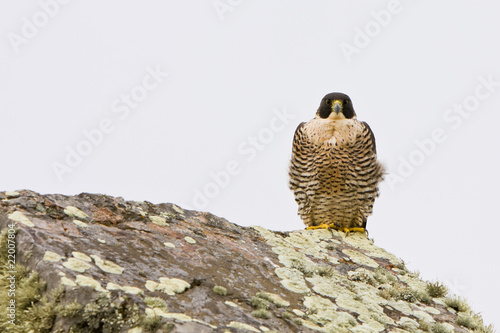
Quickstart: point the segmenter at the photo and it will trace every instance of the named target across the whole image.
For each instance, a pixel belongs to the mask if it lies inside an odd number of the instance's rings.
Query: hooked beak
[[[338,100],[334,100],[336,101],[333,101],[332,106],[332,110],[337,114],[339,114],[342,110],[342,101]]]

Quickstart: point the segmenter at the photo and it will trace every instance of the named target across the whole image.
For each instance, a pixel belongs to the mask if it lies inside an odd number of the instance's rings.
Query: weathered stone
[[[207,213],[186,210],[172,204],[129,201],[104,195],[83,193],[77,196],[41,195],[24,189],[16,194],[0,192],[0,228],[6,238],[8,225],[16,224],[17,262],[33,275],[25,274],[18,288],[31,288],[24,309],[18,312],[19,320],[27,325],[11,332],[38,332],[43,322],[45,332],[93,331],[122,332],[148,332],[155,327],[161,332],[395,332],[418,331],[420,322],[430,325],[437,324],[456,332],[468,332],[457,323],[458,314],[440,299],[424,297],[426,283],[405,269],[401,260],[377,246],[362,234],[346,235],[325,230],[284,232],[273,232],[261,227],[242,227]],[[6,297],[0,297],[0,307],[6,309]],[[0,254],[2,268],[6,265],[6,256]],[[0,326],[0,332],[7,329],[5,320]]]

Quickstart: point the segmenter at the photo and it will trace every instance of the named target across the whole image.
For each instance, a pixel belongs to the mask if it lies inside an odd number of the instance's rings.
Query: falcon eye
[[[326,99],[325,101],[328,106],[331,102],[331,100],[330,99]]]
[[[349,104],[349,100],[344,100],[344,104],[347,105]]]

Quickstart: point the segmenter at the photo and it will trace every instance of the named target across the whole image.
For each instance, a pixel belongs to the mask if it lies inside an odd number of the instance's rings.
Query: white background
[[[0,178],[1,190],[29,189],[42,193],[77,194],[81,192],[103,193],[127,199],[177,203],[181,207],[209,211],[240,225],[259,225],[276,230],[303,229],[292,194],[287,187],[287,170],[295,126],[312,118],[324,94],[338,90],[350,95],[359,119],[367,121],[376,134],[379,158],[390,171],[367,227],[376,244],[403,258],[411,270],[419,270],[425,279],[444,281],[452,291],[468,299],[476,311],[482,312],[486,321],[500,326],[500,291],[498,287],[499,221],[498,131],[500,98],[500,45],[498,41],[500,4],[489,1],[462,2],[452,1],[243,1],[239,0],[201,1],[66,1],[4,1],[0,6],[0,126],[2,156]],[[121,98],[131,94],[141,101],[133,108],[127,108]],[[157,83],[148,76],[148,69],[169,73]],[[88,156],[73,157],[72,166],[67,164],[68,152],[79,150]],[[113,129],[101,135],[95,130],[103,120]],[[453,112],[453,106],[469,103],[462,115]],[[494,82],[489,91],[480,81],[480,77]],[[206,201],[195,200],[196,190],[206,194]],[[429,143],[436,128],[441,142]],[[275,112],[295,116],[280,121]],[[90,143],[83,132],[94,133],[94,143]],[[232,175],[224,173],[228,163],[235,169]],[[141,87],[145,79],[151,91]],[[341,51],[350,47],[355,53]]]

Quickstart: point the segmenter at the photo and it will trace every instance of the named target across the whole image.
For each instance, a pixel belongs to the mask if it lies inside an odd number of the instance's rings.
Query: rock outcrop
[[[83,193],[76,196],[42,195],[26,190],[14,192],[0,192],[0,276],[0,309],[1,315],[0,332],[193,332],[470,332],[493,332],[493,327],[484,327],[481,317],[473,312],[463,299],[446,295],[446,288],[438,282],[427,283],[405,268],[403,261],[377,246],[363,235],[324,230],[310,231],[274,232],[261,227],[242,227],[208,213],[184,210],[176,205],[129,201],[104,195]]]

